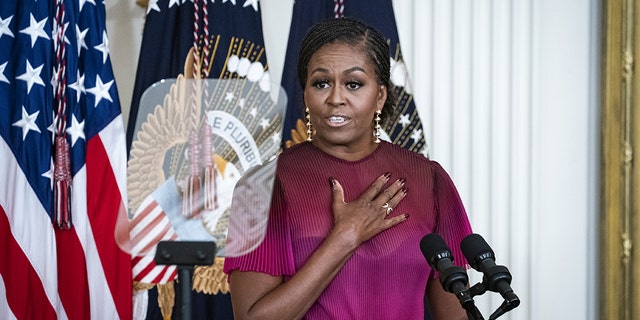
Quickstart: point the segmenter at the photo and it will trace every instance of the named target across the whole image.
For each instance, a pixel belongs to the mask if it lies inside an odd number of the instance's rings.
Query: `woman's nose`
[[[333,86],[331,89],[327,98],[327,103],[330,105],[335,106],[339,106],[345,103],[344,88],[340,86]]]

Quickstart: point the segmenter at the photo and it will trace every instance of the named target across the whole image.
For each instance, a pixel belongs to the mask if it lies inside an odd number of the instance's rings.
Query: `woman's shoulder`
[[[390,161],[400,164],[401,163],[405,166],[416,168],[425,168],[434,175],[438,175],[447,174],[445,170],[439,162],[421,153],[415,152],[398,145],[384,141],[384,147],[383,152],[388,157],[390,157]]]
[[[281,151],[277,158],[278,163],[282,163],[297,162],[302,161],[301,159],[308,157],[313,148],[310,147],[311,143],[307,142],[303,142],[291,146]]]
[[[305,153],[308,152],[313,149],[311,143],[306,141],[304,142],[298,143],[286,148],[279,154],[279,158],[295,157],[297,155],[301,153]]]
[[[404,147],[385,141],[381,141],[381,145],[384,147],[383,151],[388,155],[405,158],[409,160],[427,163],[435,162],[423,154],[408,149]]]

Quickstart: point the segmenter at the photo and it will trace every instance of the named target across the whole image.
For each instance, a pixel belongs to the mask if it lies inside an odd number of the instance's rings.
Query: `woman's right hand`
[[[407,192],[404,178],[398,179],[385,188],[385,184],[389,181],[391,174],[387,173],[380,176],[356,199],[346,204],[344,198],[344,191],[342,185],[335,179],[330,179],[333,194],[332,209],[334,217],[334,227],[331,234],[338,237],[351,249],[357,248],[360,244],[381,232],[394,226],[408,218],[408,214],[404,213],[390,217],[389,213],[403,200]]]

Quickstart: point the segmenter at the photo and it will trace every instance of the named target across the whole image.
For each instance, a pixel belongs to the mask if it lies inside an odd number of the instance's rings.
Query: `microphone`
[[[502,305],[494,312],[489,319],[494,319],[508,311],[518,306],[521,302],[510,286],[512,277],[509,271],[506,267],[495,264],[495,254],[483,237],[477,234],[470,234],[461,241],[461,249],[467,260],[473,268],[483,273],[483,284],[486,289],[500,294],[505,299]]]
[[[479,311],[475,306],[474,302],[471,295],[467,289],[468,280],[468,276],[465,270],[461,267],[453,264],[453,257],[448,246],[442,238],[437,233],[432,233],[424,236],[420,242],[420,248],[426,260],[431,267],[440,273],[439,278],[441,284],[445,291],[452,293],[456,296],[463,307],[471,317],[471,319],[483,319]]]

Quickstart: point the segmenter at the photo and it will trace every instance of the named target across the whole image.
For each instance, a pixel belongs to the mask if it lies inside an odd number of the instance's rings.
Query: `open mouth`
[[[338,124],[343,123],[346,121],[346,118],[341,116],[332,116],[328,118],[329,122],[332,123]]]

